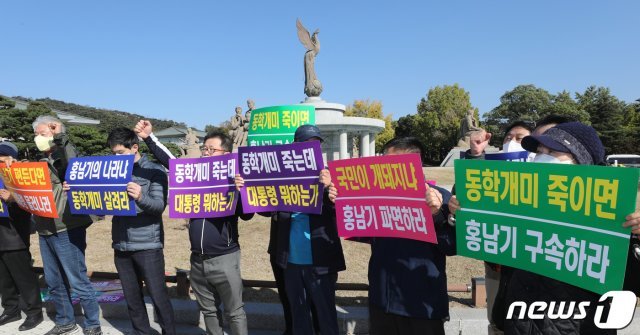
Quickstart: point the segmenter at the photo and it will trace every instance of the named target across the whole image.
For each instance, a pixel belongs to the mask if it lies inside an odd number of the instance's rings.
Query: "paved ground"
[[[280,335],[281,331],[276,330],[283,326],[281,307],[277,304],[261,303],[246,303],[245,309],[250,330],[249,335]],[[455,307],[450,309],[451,320],[445,324],[446,335],[471,335],[486,334],[487,324],[485,309]],[[203,324],[195,302],[174,300],[173,302],[176,320],[179,324],[177,328],[177,334],[184,335],[197,335],[204,334],[204,329],[198,326]],[[131,334],[130,322],[126,318],[126,304],[111,304],[101,305],[103,319],[101,319],[102,328],[105,335],[112,335]],[[337,307],[341,334],[368,334],[368,313],[366,307]],[[19,332],[18,328],[22,321],[17,321],[0,327],[0,335],[42,335],[53,327],[51,319],[47,316],[44,322],[36,329],[26,332]],[[637,310],[633,321],[630,326],[617,333],[621,335],[640,334],[640,312]],[[151,305],[147,304],[149,316],[154,314]],[[157,323],[151,322],[152,326],[160,333]],[[83,317],[78,317],[77,321],[81,323]],[[83,334],[79,330],[76,334]]]
[[[451,311],[451,321],[446,323],[446,333],[449,335],[458,335],[467,334],[471,335],[486,334],[486,319],[482,319],[486,312],[484,309],[464,308],[453,308]],[[24,332],[19,332],[18,328],[23,321],[17,321],[0,327],[0,335],[13,335],[17,334],[22,335],[41,335],[45,333],[53,327],[53,322],[47,317],[45,321],[36,328],[30,331]],[[105,335],[118,335],[131,333],[131,326],[128,319],[101,319],[102,329]],[[180,324],[177,329],[177,333],[181,335],[197,335],[204,334],[204,329],[193,325]],[[617,333],[621,335],[630,334],[640,334],[640,312],[636,312],[634,320],[630,326],[623,330]],[[281,331],[249,329],[249,335],[280,335]],[[157,324],[152,323],[153,327],[159,332],[160,330]],[[361,320],[353,320],[350,322],[364,322]],[[81,329],[75,334],[82,334]],[[367,334],[360,332],[355,332],[358,334]],[[353,323],[351,327],[356,327]]]
[[[14,322],[0,327],[0,334],[3,335],[23,335],[40,335],[44,334],[54,326],[54,322],[47,318],[44,322],[32,330],[25,332],[19,332],[18,329],[23,320]],[[121,319],[101,319],[102,330],[104,335],[115,335],[130,334],[132,330],[130,324],[129,320]],[[196,335],[205,334],[204,329],[196,326],[180,324],[177,328],[177,334],[184,335]],[[282,332],[255,330],[253,329],[249,331],[249,335],[280,335]],[[157,334],[161,334],[159,326],[153,322],[152,325],[158,332]],[[82,330],[80,329],[73,334],[82,335]],[[82,321],[78,318],[78,322]]]

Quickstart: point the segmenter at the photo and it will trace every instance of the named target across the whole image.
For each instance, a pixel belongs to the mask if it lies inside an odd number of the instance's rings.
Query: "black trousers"
[[[2,296],[2,306],[4,310],[4,314],[20,313],[19,306],[19,298],[21,297],[26,306],[25,313],[29,316],[34,316],[42,313],[42,305],[38,280],[31,264],[31,255],[28,249],[23,249],[14,251],[0,251],[0,293]]]
[[[384,312],[383,310],[370,304],[369,306],[370,334],[375,335],[445,335],[443,320],[434,320],[419,318],[414,318],[397,315]]]
[[[337,279],[337,273],[321,274],[317,274],[313,266],[309,265],[297,265],[289,263],[284,271],[285,281],[285,289],[291,309],[292,315],[292,335],[307,335],[317,333],[324,335],[338,335],[339,331],[335,303],[335,290]],[[316,325],[311,315],[314,308],[318,321]]]
[[[275,257],[270,256],[270,260],[271,266],[276,284],[280,302],[283,308],[283,312],[285,320],[285,331],[282,335],[292,335],[293,331],[291,309],[285,288],[284,270],[276,264]],[[317,314],[314,307],[312,305],[311,311],[314,327],[315,329],[319,329],[318,319]]]
[[[270,256],[270,260],[271,266],[274,276],[280,301],[282,305],[285,322],[285,327],[286,327],[284,335],[292,335],[292,325],[291,310],[287,295],[285,290],[284,277],[284,270],[276,264],[274,256]]]
[[[135,334],[143,335],[152,334],[150,323],[144,301],[143,290],[143,280],[147,289],[158,317],[158,322],[162,329],[162,334],[176,335],[173,309],[168,294],[165,280],[164,265],[164,257],[162,248],[149,250],[133,251],[129,252],[115,251],[115,265],[121,281],[124,295],[126,300],[129,314]]]

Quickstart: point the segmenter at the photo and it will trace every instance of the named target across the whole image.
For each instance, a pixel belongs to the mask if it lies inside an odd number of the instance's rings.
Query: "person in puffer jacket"
[[[220,312],[220,303],[224,303],[224,309],[230,324],[231,334],[236,335],[243,335],[248,333],[246,315],[242,298],[243,288],[240,266],[240,250],[238,228],[238,218],[245,220],[250,220],[254,214],[243,214],[242,202],[238,200],[235,214],[227,217],[189,219],[189,235],[192,253],[190,261],[191,265],[190,277],[191,285],[204,318],[207,334],[223,335],[222,324],[222,316]],[[167,148],[153,135],[151,122],[142,119],[134,129],[147,145],[152,153],[161,164],[168,168],[170,159],[175,158]],[[202,151],[202,157],[229,154],[232,150],[232,140],[224,132],[210,132],[205,136]]]
[[[142,282],[144,281],[154,306],[163,334],[176,334],[173,310],[166,287],[163,247],[164,237],[162,214],[166,206],[168,179],[164,168],[158,164],[150,161],[147,156],[141,155],[139,151],[138,137],[130,128],[116,128],[108,135],[107,144],[115,155],[135,155],[131,182],[126,185],[129,197],[135,200],[137,216],[114,216],[112,222],[112,235],[115,265],[120,278],[134,332],[138,334],[148,334],[152,332],[143,297]]]
[[[616,330],[599,329],[594,322],[595,309],[601,295],[573,285],[520,269],[512,269],[508,272],[503,272],[501,277],[500,290],[504,290],[504,303],[496,302],[496,306],[501,305],[502,309],[494,307],[494,318],[496,322],[503,321],[505,334],[537,334],[554,335],[577,334],[615,334]],[[533,162],[546,163],[582,165],[604,165],[604,148],[595,130],[591,127],[578,122],[568,122],[556,126],[549,129],[541,135],[527,136],[522,141],[522,147],[528,151],[537,153]],[[514,301],[523,301],[529,305],[535,301],[554,302],[590,302],[585,311],[587,316],[582,319],[575,318],[563,319],[550,319],[547,315],[539,319],[525,318],[520,320],[516,319],[506,319],[507,310]],[[640,223],[640,216],[637,212],[628,216],[624,225],[637,227]],[[581,313],[577,303],[573,315]]]

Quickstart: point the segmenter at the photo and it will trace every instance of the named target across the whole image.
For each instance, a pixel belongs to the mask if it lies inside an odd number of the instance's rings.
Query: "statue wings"
[[[300,41],[307,50],[312,50],[316,49],[316,47],[311,38],[311,36],[307,29],[304,27],[299,19],[297,19],[296,24],[298,37]]]

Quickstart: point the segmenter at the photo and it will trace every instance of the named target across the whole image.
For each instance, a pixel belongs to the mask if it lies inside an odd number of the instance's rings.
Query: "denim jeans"
[[[96,299],[95,293],[87,276],[87,270],[85,260],[86,238],[86,227],[80,227],[67,231],[59,232],[50,236],[39,235],[39,241],[41,254],[43,261],[44,272],[50,295],[56,308],[55,324],[63,325],[75,323],[71,292],[77,296],[84,311],[85,321],[84,328],[94,328],[100,326],[99,317],[99,306]]]

